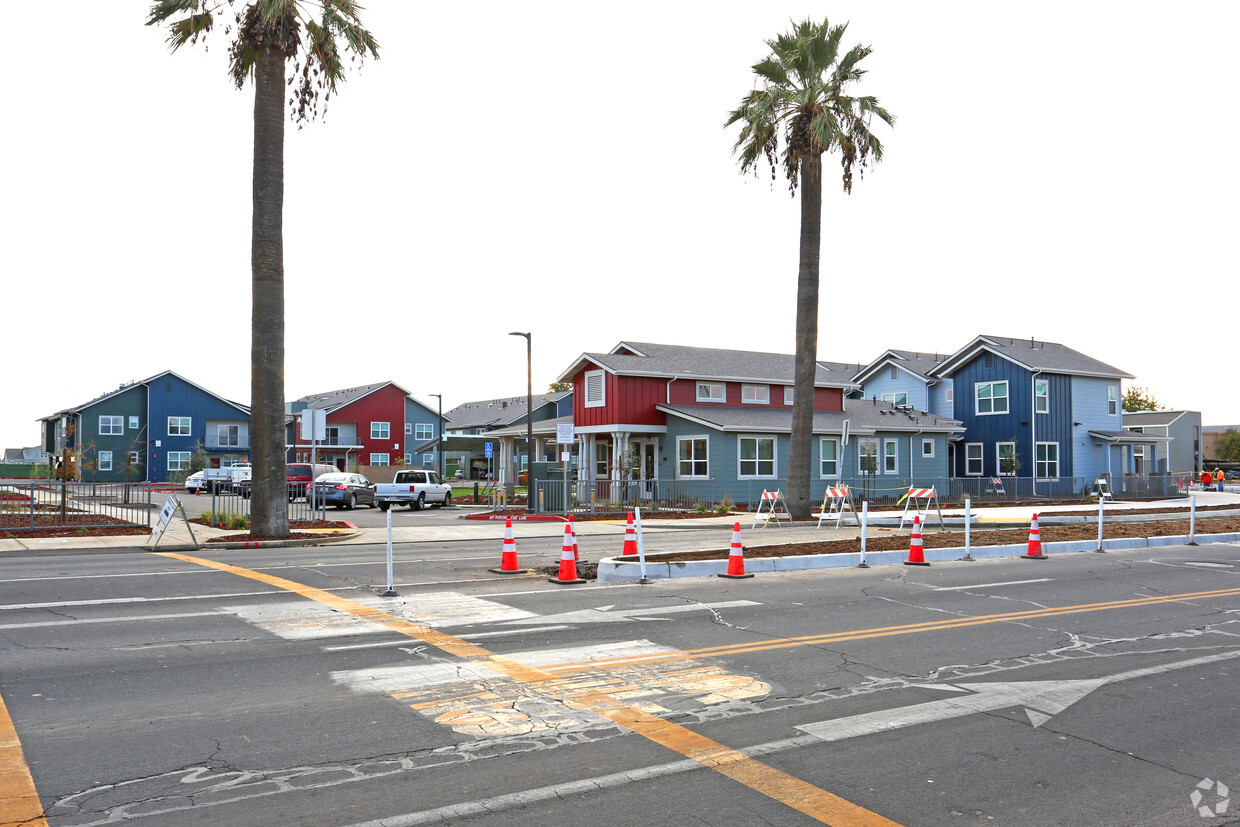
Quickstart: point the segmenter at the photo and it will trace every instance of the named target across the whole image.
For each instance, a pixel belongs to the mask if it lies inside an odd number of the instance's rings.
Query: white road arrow
[[[904,727],[1019,706],[1024,707],[1035,728],[1110,680],[1104,679],[1081,680],[968,683],[953,685],[941,685],[934,688],[968,691],[972,693],[912,706],[874,712],[801,726],[796,728],[825,741],[837,741]]]
[[[653,616],[686,612],[760,605],[752,601],[741,600],[713,603],[701,603],[652,608],[614,610],[614,604],[606,606],[563,613],[511,620],[502,625],[533,625],[552,624],[626,622],[650,619],[661,619]]]

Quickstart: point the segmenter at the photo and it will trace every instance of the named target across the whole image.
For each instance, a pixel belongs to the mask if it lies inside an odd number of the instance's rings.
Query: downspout
[[[670,405],[670,384],[678,379],[678,375],[673,375],[668,381],[666,387],[666,404]]]
[[[1039,370],[1033,372],[1031,380],[1032,384],[1031,388],[1032,392],[1031,405],[1031,418],[1030,422],[1031,430],[1031,455],[1033,462],[1033,466],[1031,480],[1031,492],[1032,496],[1036,497],[1036,484],[1037,478],[1036,473],[1037,469],[1036,464],[1036,417],[1037,413],[1036,408],[1036,388],[1037,376],[1043,371]],[[1048,384],[1048,403],[1049,401],[1049,382]]]

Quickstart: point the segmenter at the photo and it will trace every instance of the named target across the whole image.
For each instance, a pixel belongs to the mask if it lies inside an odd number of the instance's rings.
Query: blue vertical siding
[[[147,394],[149,417],[147,421],[150,452],[149,480],[160,482],[169,481],[168,457],[169,451],[184,451],[193,452],[198,444],[206,443],[206,424],[208,420],[218,421],[249,422],[248,416],[242,411],[218,397],[195,386],[172,374],[165,374],[149,381]],[[186,436],[168,434],[168,421],[169,416],[191,417],[190,435]]]

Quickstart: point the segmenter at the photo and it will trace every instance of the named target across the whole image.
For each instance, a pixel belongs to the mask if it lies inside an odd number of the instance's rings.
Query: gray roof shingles
[[[773,383],[792,385],[794,377],[794,355],[634,342],[622,342],[616,349],[625,348],[645,355],[614,353],[585,353],[586,358],[619,374],[667,376]],[[854,365],[819,361],[815,384],[822,386],[852,386],[851,377],[855,370]]]
[[[851,434],[869,434],[881,431],[899,431],[953,434],[964,430],[961,422],[925,412],[899,409],[889,403],[851,399],[845,411],[814,411],[814,433],[838,433],[842,431],[844,420],[848,420]],[[752,408],[720,407],[705,405],[658,405],[659,409],[669,414],[687,417],[710,424],[725,431],[791,432],[792,410],[788,408]]]
[[[1036,340],[1026,340],[1000,336],[983,335],[947,360],[934,372],[939,376],[943,367],[953,365],[959,357],[965,356],[983,347],[987,347],[1006,358],[1035,370],[1053,373],[1085,375],[1113,378],[1133,378],[1130,374],[1059,343]]]

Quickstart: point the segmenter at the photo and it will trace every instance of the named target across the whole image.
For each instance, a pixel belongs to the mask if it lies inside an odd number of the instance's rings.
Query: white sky
[[[508,331],[533,330],[536,394],[584,351],[606,350],[622,339],[792,353],[799,212],[784,183],[739,176],[722,123],[752,83],[751,65],[767,53],[764,41],[805,16],[851,22],[845,42],[873,45],[860,93],[875,94],[899,121],[882,135],[887,157],[845,196],[834,180],[825,186],[820,358],[867,362],[889,347],[951,352],[980,332],[1061,342],[1134,374],[1167,405],[1201,410],[1206,424],[1240,421],[1240,386],[1222,366],[1236,328],[1226,285],[1235,283],[1240,170],[1236,92],[1240,4],[836,2],[440,3],[370,0],[364,18],[382,46],[382,59],[351,75],[323,121],[286,132],[287,397],[390,379],[424,400],[441,391],[445,410],[465,400],[525,394],[525,345]],[[142,26],[149,2],[68,1],[6,7],[8,66],[0,253],[5,389],[0,421],[2,448],[36,444],[38,418],[167,368],[241,403],[249,401],[251,87],[237,92],[225,77],[226,38],[168,55],[162,31]]]

